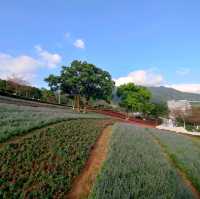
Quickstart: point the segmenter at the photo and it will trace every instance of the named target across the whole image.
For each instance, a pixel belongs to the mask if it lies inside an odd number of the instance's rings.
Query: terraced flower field
[[[79,174],[87,159],[90,151],[97,138],[102,130],[111,121],[100,119],[71,119],[71,120],[52,125],[35,131],[27,136],[15,140],[4,145],[0,148],[0,198],[10,199],[19,198],[63,198],[69,190],[73,179]]]
[[[98,137],[104,128],[115,121],[101,115],[91,113],[85,114],[79,114],[67,109],[32,107],[0,104],[0,111],[0,198],[10,199],[27,198],[66,198],[76,177],[80,174]],[[154,199],[159,198],[168,199],[181,199],[200,198],[200,139],[183,135],[152,129],[136,127],[131,124],[120,123],[116,123],[113,127],[112,135],[110,139],[108,155],[89,195],[89,199],[117,199],[142,198]]]
[[[172,133],[166,133],[168,132],[163,133],[162,131],[151,131],[151,132],[158,140],[162,146],[166,151],[169,155],[172,160],[180,170],[184,172],[198,190],[200,193],[200,138],[194,138],[183,135]]]
[[[192,138],[174,134],[166,133],[152,129],[139,128],[126,124],[116,124],[114,128],[108,156],[94,186],[89,198],[94,199],[121,198],[125,199],[132,198],[162,198],[179,199],[199,198],[198,187],[198,183],[200,182],[199,175],[199,171],[200,165],[199,160],[200,154],[199,141]],[[194,177],[194,181],[192,181],[195,186],[193,190],[180,174],[177,164],[182,170],[187,172],[188,176],[190,175]],[[161,145],[157,141],[156,137],[164,144],[166,145],[166,149],[170,156],[168,157],[174,157],[176,164],[168,158],[166,154],[164,153]]]
[[[38,107],[19,106],[8,104],[6,104],[0,103],[0,143],[5,141],[14,136],[24,134],[31,130],[43,127],[44,126],[68,119],[69,118],[106,118],[103,116],[98,114],[92,113],[83,114],[79,113],[75,113],[71,110],[67,109],[65,109]]]

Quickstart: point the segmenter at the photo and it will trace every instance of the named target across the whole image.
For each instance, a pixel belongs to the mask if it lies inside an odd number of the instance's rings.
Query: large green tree
[[[141,86],[138,86],[133,83],[130,83],[119,86],[117,89],[117,94],[120,98],[121,100],[120,105],[125,108],[127,112],[131,111],[132,112],[140,112],[146,114],[150,108],[151,105],[149,101],[150,101],[151,95],[150,91],[146,88]]]
[[[66,93],[70,96],[73,96],[75,100],[76,104],[79,110],[79,103],[81,97],[84,101],[85,107],[86,107],[88,102],[91,98],[96,99],[102,99],[108,101],[110,101],[112,97],[112,90],[114,86],[114,82],[112,80],[111,76],[108,72],[101,69],[92,64],[86,62],[86,61],[82,62],[82,61],[75,60],[68,66],[63,66],[61,71],[60,76],[56,76],[52,75],[45,79],[48,83],[51,89],[51,90],[55,90],[58,86],[58,84],[60,84],[62,92]]]

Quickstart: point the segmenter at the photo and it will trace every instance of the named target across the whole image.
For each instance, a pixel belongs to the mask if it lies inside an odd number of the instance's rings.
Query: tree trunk
[[[88,101],[87,98],[84,104],[84,113],[87,113],[87,109]]]
[[[80,95],[76,95],[78,96],[75,96],[76,105],[75,105],[77,113],[78,112],[80,112]]]
[[[76,100],[76,96],[74,96],[74,99],[72,101],[72,109],[75,110]]]
[[[158,124],[158,118],[156,118],[156,127]]]
[[[126,119],[127,120],[129,120],[129,112],[127,110]]]
[[[186,129],[186,123],[184,118],[182,118],[183,120],[184,125],[184,129]]]

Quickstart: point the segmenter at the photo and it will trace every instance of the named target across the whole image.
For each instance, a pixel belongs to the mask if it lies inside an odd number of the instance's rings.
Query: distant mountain
[[[152,94],[152,101],[155,102],[165,102],[169,100],[183,100],[196,101],[200,101],[200,94],[188,93],[179,91],[172,88],[165,87],[161,86],[162,87],[148,87]]]
[[[170,100],[183,100],[196,101],[200,101],[200,94],[188,93],[179,91],[172,88],[165,87],[161,86],[162,87],[148,87],[152,94],[152,100],[150,101],[157,103],[162,103],[166,102]],[[116,91],[116,89],[113,93],[113,104],[118,104],[120,100],[118,96],[117,98]]]

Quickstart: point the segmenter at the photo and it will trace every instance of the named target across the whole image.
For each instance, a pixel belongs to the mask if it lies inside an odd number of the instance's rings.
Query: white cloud
[[[200,94],[200,84],[175,84],[171,85],[167,85],[166,87],[170,87],[183,92],[196,93]]]
[[[33,84],[38,73],[39,69],[46,67],[51,68],[55,67],[61,60],[61,56],[57,54],[52,54],[47,51],[43,50],[40,46],[36,46],[37,54],[38,52],[38,57],[35,58],[27,55],[11,56],[13,55],[2,53],[0,53],[0,78],[2,79],[6,79],[14,75],[14,76],[22,79],[29,82],[29,83]]]
[[[138,70],[130,73],[126,76],[115,79],[114,80],[116,84],[116,86],[121,86],[119,85],[125,84],[130,82],[134,83],[138,85],[149,86],[160,86],[163,82],[163,76],[161,74],[157,74],[153,72],[150,70]]]
[[[135,85],[152,86],[160,86],[162,85],[166,87],[170,87],[183,92],[193,93],[197,93],[200,94],[200,84],[196,83],[197,84],[189,84],[191,83],[185,84],[166,84],[162,75],[155,72],[151,70],[137,70],[130,73],[126,76],[115,79],[114,80],[117,86],[131,82],[137,84]],[[188,70],[180,70],[181,74],[180,72],[181,75],[186,75],[186,72],[191,72]]]
[[[191,70],[189,69],[191,68],[179,68],[176,72],[177,74],[181,76],[185,76],[189,74]]]
[[[29,56],[24,55],[16,57],[10,56],[12,55],[0,53],[0,78],[5,79],[13,75],[16,75],[17,77],[22,78],[28,81],[29,81],[33,78],[36,71],[40,66],[40,63],[35,59]]]
[[[35,48],[37,51],[40,57],[40,61],[48,67],[52,68],[56,67],[56,65],[60,63],[62,58],[61,57],[59,54],[54,53],[54,54],[47,51],[43,49],[40,45],[36,45]]]
[[[77,48],[84,49],[85,48],[85,44],[83,40],[82,39],[78,39],[72,44]]]

